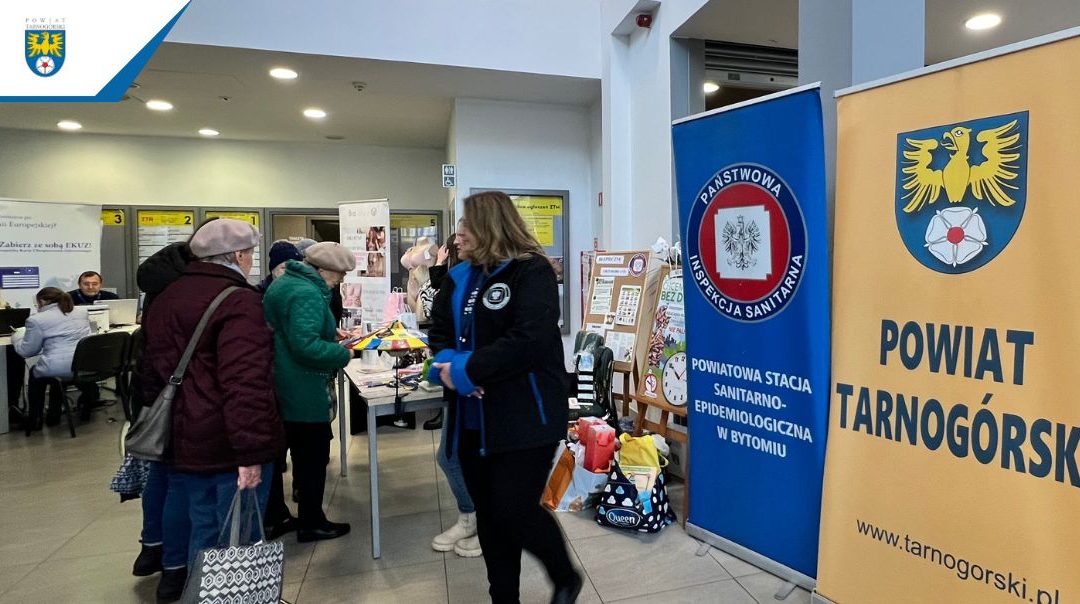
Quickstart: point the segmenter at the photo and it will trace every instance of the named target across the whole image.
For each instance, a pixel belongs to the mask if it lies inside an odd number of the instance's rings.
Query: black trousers
[[[477,432],[465,431],[461,434],[459,456],[466,485],[476,507],[478,536],[487,570],[490,597],[495,604],[518,602],[522,550],[527,550],[539,559],[556,587],[566,586],[574,581],[576,573],[569,559],[563,536],[552,514],[541,506],[540,500],[553,460],[555,445],[479,456],[479,437]]]
[[[52,418],[58,418],[62,412],[62,399],[64,395],[64,388],[55,382],[55,378],[39,377],[31,371],[27,389],[29,420],[35,422],[42,418],[45,405],[46,389],[48,389],[49,397],[48,415]]]
[[[324,524],[327,520],[322,506],[326,479],[326,468],[329,462],[332,433],[330,423],[285,422],[286,434],[292,461],[293,483],[299,492],[298,519],[300,528],[317,528]]]

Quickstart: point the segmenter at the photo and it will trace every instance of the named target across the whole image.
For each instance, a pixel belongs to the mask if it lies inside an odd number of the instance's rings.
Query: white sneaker
[[[471,558],[480,557],[482,554],[482,550],[477,536],[473,536],[461,540],[456,543],[453,550],[459,557]]]
[[[467,539],[476,535],[476,517],[474,512],[467,514],[460,514],[457,522],[444,532],[434,538],[431,545],[435,551],[446,552],[454,551],[457,543],[463,539]]]

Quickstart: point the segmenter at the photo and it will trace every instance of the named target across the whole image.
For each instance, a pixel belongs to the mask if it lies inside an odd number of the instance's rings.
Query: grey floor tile
[[[659,602],[666,604],[756,604],[756,600],[738,583],[733,579],[667,591],[649,595],[614,601],[609,601],[618,604],[649,604]]]
[[[714,547],[710,549],[709,554],[715,559],[734,577],[740,577],[757,574],[763,572],[763,569]]]
[[[554,514],[568,539],[572,541],[611,534],[611,529],[601,526],[595,520],[595,508],[578,512],[558,512]]]
[[[298,600],[302,582],[296,582],[294,583],[285,583],[282,588],[281,599],[291,604],[295,604]]]
[[[785,581],[767,572],[759,572],[761,573],[735,578],[759,603],[771,603],[775,604],[778,602],[774,596]],[[810,604],[811,600],[810,592],[801,588],[797,588],[783,601],[783,604]]]
[[[51,556],[73,537],[74,533],[69,535],[61,536],[52,536],[46,531],[36,528],[29,528],[16,533],[8,531],[4,534],[18,534],[18,539],[0,544],[0,568],[42,562]]]
[[[384,518],[382,522],[382,556],[377,560],[372,558],[370,529],[367,524],[354,524],[351,534],[341,538],[317,543],[305,581],[315,578],[329,577],[443,561],[443,554],[433,551],[430,546],[431,539],[441,531],[438,511],[419,514]]]
[[[153,602],[157,582],[156,578],[135,579],[130,575],[131,555],[124,553],[88,557],[56,564],[41,564],[19,581],[0,598],[0,603],[24,604],[31,602]]]
[[[133,560],[140,550],[139,536],[142,528],[142,514],[124,514],[105,515],[92,522],[54,553],[50,560],[69,559],[111,553],[128,553]]]
[[[0,595],[7,591],[36,567],[38,563],[32,563],[15,566],[0,567]]]
[[[301,588],[297,602],[301,604],[369,603],[386,604],[401,603],[405,604],[428,603],[434,604],[447,602],[446,578],[443,562],[438,562],[387,569],[379,571],[305,580]]]
[[[469,559],[448,555],[446,563],[447,585],[451,604],[471,604],[488,600],[488,583],[483,558],[473,558]],[[553,588],[541,563],[528,553],[524,553],[522,559],[519,594],[522,604],[539,604],[549,602],[553,592]],[[586,577],[582,592],[578,600],[581,604],[602,602],[591,582]],[[580,571],[581,565],[571,550],[571,561]]]
[[[690,586],[715,582],[732,578],[716,560],[709,556],[695,556],[699,543],[685,534],[676,524],[655,535],[645,535],[627,532],[617,532],[607,535],[574,541],[572,545],[603,601],[609,601],[647,595],[675,587]],[[647,580],[628,580],[628,572],[633,573],[632,569],[649,569]]]
[[[297,543],[294,533],[281,538],[284,544],[285,554],[284,568],[285,572],[284,582],[300,584],[305,579],[316,544],[312,543]]]

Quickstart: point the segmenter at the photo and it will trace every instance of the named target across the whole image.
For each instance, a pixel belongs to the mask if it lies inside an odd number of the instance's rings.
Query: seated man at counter
[[[120,299],[117,294],[107,291],[102,290],[103,280],[100,274],[95,271],[85,271],[79,276],[78,283],[78,289],[68,292],[76,306],[92,305],[102,300],[111,300]]]
[[[102,290],[103,280],[101,275],[95,271],[85,271],[79,277],[78,282],[79,288],[68,292],[76,306],[83,306],[95,304],[102,300],[111,300],[120,299],[117,294]],[[80,392],[78,404],[82,414],[82,419],[88,419],[90,410],[101,406],[100,391],[97,384],[80,384],[78,388]]]

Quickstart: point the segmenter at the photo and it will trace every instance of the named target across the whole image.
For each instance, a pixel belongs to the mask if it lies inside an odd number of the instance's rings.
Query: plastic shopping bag
[[[574,443],[568,447],[564,444],[550,475],[541,500],[542,505],[553,511],[574,512],[593,507],[596,503],[602,490],[608,479],[608,473],[596,473],[586,470],[577,460],[574,450],[580,447]]]

